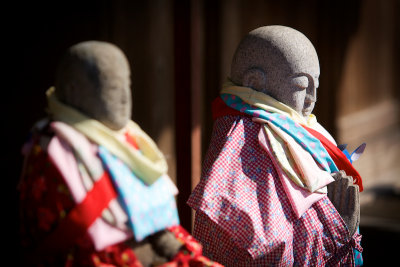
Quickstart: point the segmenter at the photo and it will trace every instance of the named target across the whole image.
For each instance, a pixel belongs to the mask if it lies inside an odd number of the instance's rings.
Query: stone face
[[[231,78],[234,83],[252,88],[263,92],[288,105],[304,116],[308,116],[313,110],[316,100],[316,92],[320,70],[318,58],[315,48],[307,37],[302,33],[289,27],[277,25],[259,27],[248,33],[241,41],[234,55],[231,67]]]
[[[86,41],[72,46],[66,53],[62,59],[57,69],[55,85],[57,97],[63,102],[79,110],[83,113],[101,122],[108,127],[114,130],[118,130],[124,127],[131,117],[132,102],[130,84],[130,68],[126,57],[122,51],[114,45],[106,42],[96,41]]]

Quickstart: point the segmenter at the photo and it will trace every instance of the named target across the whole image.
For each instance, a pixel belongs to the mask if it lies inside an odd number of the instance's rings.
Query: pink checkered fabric
[[[298,219],[293,210],[272,162],[268,155],[261,147],[258,142],[258,135],[260,128],[260,124],[252,122],[251,118],[239,116],[226,116],[216,119],[210,145],[204,162],[201,180],[188,200],[188,204],[196,211],[195,226],[193,236],[201,242],[204,248],[204,255],[226,266],[354,266],[352,246],[354,240],[350,237],[344,222],[337,211],[326,196],[314,204]]]

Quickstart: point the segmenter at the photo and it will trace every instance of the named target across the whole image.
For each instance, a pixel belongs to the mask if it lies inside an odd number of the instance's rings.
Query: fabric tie
[[[177,240],[181,242],[183,247],[177,254],[171,262],[165,263],[158,267],[223,267],[223,265],[213,261],[202,255],[203,254],[202,245],[197,242],[186,230],[179,225],[171,227],[167,229],[174,234]]]
[[[363,252],[363,249],[360,244],[362,237],[362,235],[357,232],[356,232],[352,238],[351,239],[351,243],[350,243],[353,248],[360,252]]]

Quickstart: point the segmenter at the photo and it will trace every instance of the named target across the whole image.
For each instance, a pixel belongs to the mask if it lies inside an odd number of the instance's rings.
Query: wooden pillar
[[[204,104],[203,100],[204,84],[204,52],[204,8],[201,0],[193,0],[191,8],[191,56],[192,60],[191,69],[191,112],[192,110],[191,119],[191,145],[192,149],[191,154],[191,190],[192,192],[200,180],[202,164],[202,141],[203,119],[202,117]],[[192,230],[193,228],[194,211],[192,211]]]
[[[175,59],[174,66],[175,72],[174,76],[175,86],[175,120],[177,125],[175,135],[177,141],[176,144],[177,175],[176,179],[179,190],[179,194],[177,198],[177,202],[181,225],[190,232],[191,230],[192,221],[191,208],[185,203],[190,195],[192,187],[192,142],[191,138],[192,120],[192,93],[191,72],[192,56],[190,47],[191,41],[191,22],[190,11],[191,5],[190,1],[182,1],[176,0],[174,3],[174,49]]]

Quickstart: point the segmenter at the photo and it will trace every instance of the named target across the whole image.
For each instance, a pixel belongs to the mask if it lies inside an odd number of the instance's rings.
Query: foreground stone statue
[[[349,266],[362,264],[360,238],[358,231],[359,217],[359,193],[362,189],[361,177],[337,145],[334,139],[317,121],[312,112],[317,99],[318,80],[320,71],[317,53],[308,38],[296,30],[289,27],[276,25],[257,28],[244,37],[234,55],[229,79],[222,89],[220,95],[213,103],[214,129],[204,163],[201,179],[187,202],[196,211],[194,237],[202,243],[205,255],[227,266]]]
[[[113,44],[96,41],[89,41],[76,44],[70,48],[60,62],[56,75],[55,86],[47,91],[49,116],[36,123],[23,149],[25,161],[20,184],[22,255],[24,266],[171,266],[182,266],[221,266],[202,256],[202,246],[180,226],[175,200],[178,190],[167,175],[167,164],[163,155],[154,142],[139,126],[130,119],[132,107],[129,64],[123,52]]]

